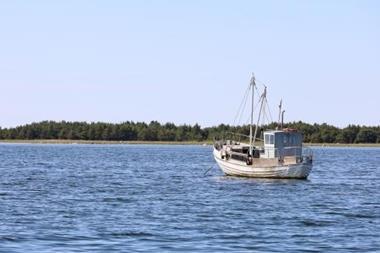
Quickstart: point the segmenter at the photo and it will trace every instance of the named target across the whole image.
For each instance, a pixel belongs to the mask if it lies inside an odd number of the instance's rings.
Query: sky
[[[341,127],[351,124],[380,126],[380,1],[249,1],[203,1],[199,0],[177,1],[84,1],[0,1],[0,127],[11,127],[44,120],[123,122],[128,121],[149,121],[170,122],[178,124],[199,124],[204,127],[233,122],[253,71],[258,80],[268,86],[268,100],[274,120],[277,119],[277,105],[282,97],[286,121],[302,121],[310,123],[326,123]]]

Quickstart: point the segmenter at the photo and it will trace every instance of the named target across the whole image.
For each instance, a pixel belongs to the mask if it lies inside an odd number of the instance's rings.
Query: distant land
[[[0,140],[6,141],[17,142],[24,140],[30,142],[39,141],[45,143],[71,143],[77,141],[80,143],[114,143],[118,142],[133,143],[146,143],[151,142],[180,144],[181,143],[198,143],[200,142],[209,143],[216,138],[225,137],[234,133],[238,133],[242,135],[249,135],[249,125],[238,126],[234,126],[223,124],[217,126],[202,128],[199,124],[191,125],[176,125],[172,123],[166,123],[162,124],[157,121],[152,121],[149,123],[128,121],[120,123],[89,122],[45,121],[28,124],[12,128],[0,128]],[[296,129],[303,133],[305,143],[347,144],[376,144],[380,143],[380,126],[369,126],[349,125],[344,128],[340,128],[326,124],[310,124],[299,121],[284,124],[284,128],[291,128]],[[266,129],[275,129],[277,125],[276,123],[260,126],[258,136],[261,136],[261,132]]]

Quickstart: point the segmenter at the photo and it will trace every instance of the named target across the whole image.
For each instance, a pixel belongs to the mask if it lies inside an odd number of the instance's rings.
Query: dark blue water
[[[211,153],[211,147],[191,146],[139,145],[36,145],[0,144],[0,252],[102,252],[106,251],[159,252],[179,251],[202,252],[230,251],[301,252],[380,252],[380,148],[315,148],[315,166],[308,180],[265,180],[224,177],[216,166],[204,177],[204,172],[214,164]]]

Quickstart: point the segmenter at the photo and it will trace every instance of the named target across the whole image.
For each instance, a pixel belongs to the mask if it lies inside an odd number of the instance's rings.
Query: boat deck
[[[253,158],[253,161],[252,166],[255,167],[269,167],[278,166],[279,164],[284,165],[292,165],[297,164],[297,160],[295,156],[286,156],[288,157],[284,157],[283,161],[281,164],[278,160],[278,158]]]

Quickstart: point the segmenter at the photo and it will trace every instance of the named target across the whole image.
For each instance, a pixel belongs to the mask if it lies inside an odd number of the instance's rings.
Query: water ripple
[[[218,169],[211,170],[207,176],[202,175],[211,166],[216,167],[212,157],[210,147],[191,146],[119,145],[0,145],[0,252],[97,252],[112,251],[145,252],[159,251],[170,252],[185,251],[196,252],[245,251],[264,252],[375,252],[380,249],[380,193],[379,189],[380,171],[379,162],[380,148],[313,148],[316,157],[314,169],[308,180],[280,180],[225,177]]]

